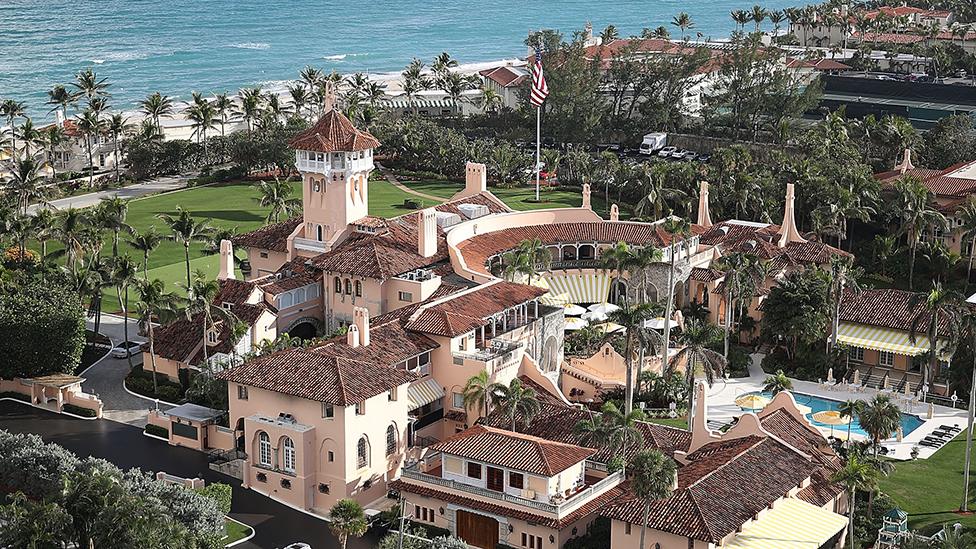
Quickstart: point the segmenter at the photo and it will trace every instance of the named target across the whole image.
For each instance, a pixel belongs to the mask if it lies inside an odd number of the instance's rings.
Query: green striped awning
[[[762,513],[758,519],[746,524],[742,529],[723,549],[818,549],[838,535],[847,526],[848,518],[838,514],[795,498],[786,498],[774,504],[773,508]]]
[[[408,410],[412,411],[443,398],[446,394],[443,388],[435,379],[428,377],[429,378],[419,380],[413,383],[408,389],[408,397],[409,403]]]
[[[846,345],[880,351],[885,351],[908,356],[917,356],[928,352],[930,346],[927,338],[922,334],[916,334],[916,340],[912,342],[908,331],[898,330],[862,324],[841,322],[839,327],[837,340]]]

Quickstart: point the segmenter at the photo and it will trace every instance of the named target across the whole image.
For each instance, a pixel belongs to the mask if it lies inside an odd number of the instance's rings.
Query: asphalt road
[[[12,432],[37,434],[47,442],[57,443],[80,456],[92,456],[105,459],[124,469],[136,467],[155,472],[162,471],[184,477],[200,477],[209,482],[223,482],[233,486],[232,517],[255,528],[256,534],[250,541],[234,547],[276,549],[297,541],[308,543],[315,549],[337,549],[339,544],[328,528],[328,523],[276,502],[253,491],[240,487],[240,481],[210,470],[205,454],[188,449],[169,446],[164,442],[144,436],[139,428],[113,421],[76,419],[8,401],[0,401],[0,429]],[[365,549],[375,547],[377,542],[375,537],[350,540],[348,549]]]
[[[127,200],[153,194],[179,189],[186,186],[190,176],[168,176],[154,179],[120,188],[104,190],[55,200],[51,201],[49,205],[42,207],[50,207],[61,210],[69,207],[78,208],[86,208],[96,204],[106,198],[117,196]],[[28,212],[31,213],[40,207],[35,204],[28,207]]]

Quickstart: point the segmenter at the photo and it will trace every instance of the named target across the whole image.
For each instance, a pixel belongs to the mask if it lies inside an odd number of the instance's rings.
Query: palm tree
[[[847,437],[845,442],[849,445],[851,440],[851,432],[853,420],[858,417],[859,417],[865,406],[865,402],[861,400],[856,400],[850,399],[838,405],[838,411],[841,418],[847,418],[848,422],[847,431]]]
[[[14,127],[14,121],[18,118],[26,115],[26,104],[12,99],[7,99],[0,102],[0,114],[6,121],[12,131]],[[12,138],[11,141],[11,159],[17,159],[16,133],[11,131]]]
[[[346,549],[349,537],[360,537],[368,530],[368,524],[365,517],[363,509],[356,501],[349,499],[342,499],[335,504],[331,509],[329,513],[329,527],[333,534],[338,538],[341,549]]]
[[[118,182],[120,181],[120,167],[121,163],[120,146],[120,137],[131,128],[128,119],[121,114],[116,113],[112,115],[108,120],[106,129],[113,139],[115,180]]]
[[[689,388],[689,427],[694,407],[695,382],[699,374],[703,375],[708,385],[712,385],[716,376],[721,376],[727,365],[727,360],[719,353],[714,351],[710,348],[720,337],[717,332],[717,328],[704,321],[694,319],[690,319],[686,322],[681,341],[684,345],[671,359],[665,361],[665,375],[670,376],[674,374],[680,365],[684,365],[684,375],[686,383]]]
[[[625,330],[625,345],[624,356],[626,367],[625,386],[626,384],[624,413],[629,414],[633,408],[635,374],[633,370],[633,362],[638,340],[638,332],[643,331],[645,322],[654,317],[656,313],[654,305],[647,303],[640,303],[623,307],[610,313],[609,317],[610,321],[623,326]]]
[[[768,14],[767,10],[762,7],[756,4],[752,9],[750,15],[751,20],[755,23],[755,32],[759,33],[761,28],[761,24],[766,18]]]
[[[254,184],[260,196],[255,199],[259,206],[270,209],[266,218],[269,223],[278,223],[283,216],[290,217],[300,211],[302,207],[302,199],[291,196],[293,192],[292,184],[277,178],[273,182],[260,181]]]
[[[175,215],[164,213],[156,216],[169,226],[171,233],[166,239],[183,244],[184,250],[188,289],[192,284],[191,279],[189,249],[192,242],[205,241],[213,229],[207,221],[198,222],[192,216],[190,212],[184,210],[181,206],[177,206]]]
[[[77,116],[76,125],[77,129],[82,135],[84,139],[88,159],[89,187],[93,187],[93,176],[94,172],[93,155],[94,139],[103,133],[104,126],[104,122],[98,117],[97,113],[91,110],[87,110]]]
[[[244,118],[248,132],[253,131],[255,121],[260,117],[263,98],[263,92],[260,87],[240,89],[240,105],[236,113]]]
[[[50,167],[52,175],[51,180],[57,180],[57,163],[55,159],[56,154],[61,151],[62,146],[71,142],[63,127],[58,125],[51,125],[43,131],[42,139],[47,157],[47,165]]]
[[[793,387],[792,382],[781,369],[774,374],[766,376],[762,389],[762,391],[770,393],[774,396],[779,393],[785,391],[792,391]]]
[[[666,362],[667,350],[670,345],[671,322],[673,313],[676,278],[676,265],[677,257],[684,246],[684,239],[691,231],[690,223],[683,218],[669,217],[663,224],[663,228],[670,234],[671,240],[669,245],[670,251],[670,261],[668,277],[668,285],[666,289],[666,305],[664,319],[664,332],[665,348],[662,356]]]
[[[694,24],[689,14],[685,12],[680,12],[678,15],[674,16],[671,24],[679,28],[682,34],[682,40],[688,40],[688,36],[684,32],[689,29],[694,28]]]
[[[42,142],[42,134],[40,130],[34,126],[32,119],[28,117],[20,127],[15,129],[12,134],[20,138],[24,145],[25,152],[25,156],[30,157],[32,153],[31,147]]]
[[[966,247],[968,242],[968,259],[966,283],[967,288],[970,283],[973,264],[976,257],[976,197],[970,196],[965,203],[960,206],[956,213],[957,218],[962,224],[963,251],[966,251]]]
[[[624,268],[632,258],[632,253],[627,243],[620,241],[613,246],[602,251],[599,260],[601,270],[612,275],[612,279],[613,297],[614,301],[620,302],[618,282],[623,278]],[[623,301],[626,302],[626,295]]]
[[[159,92],[153,92],[140,102],[140,111],[152,120],[153,124],[156,129],[157,133],[162,134],[162,130],[160,122],[160,118],[172,115],[174,112],[173,100],[168,96],[164,95]]]
[[[635,295],[641,303],[648,302],[647,287],[649,283],[648,269],[652,266],[662,261],[663,257],[663,252],[658,248],[648,245],[633,251],[624,257],[624,261],[623,268],[627,271],[630,281],[638,280],[638,290]]]
[[[125,346],[128,350],[129,340],[128,334],[129,302],[128,294],[130,286],[137,282],[138,267],[127,255],[115,257],[112,263],[111,282],[115,285],[119,302],[123,315],[124,322],[123,326]],[[133,368],[131,353],[126,352],[127,356],[129,368]]]
[[[144,231],[134,233],[128,242],[129,246],[143,254],[143,269],[144,279],[148,281],[148,263],[151,253],[159,246],[164,237],[158,233],[153,225]]]
[[[877,487],[878,475],[877,470],[866,462],[855,452],[850,452],[843,467],[834,473],[831,478],[832,482],[843,485],[848,493],[849,521],[847,535],[850,549],[855,548],[854,529],[854,516],[856,504],[856,491],[872,491]]]
[[[58,84],[47,92],[48,98],[46,103],[52,106],[50,114],[58,110],[61,114],[62,125],[58,125],[63,127],[63,122],[67,120],[67,107],[73,104],[77,101],[77,97],[67,91],[64,85]]]
[[[832,302],[832,328],[828,351],[832,350],[836,347],[840,321],[840,311],[845,292],[855,294],[860,293],[861,288],[857,280],[863,273],[864,270],[853,266],[853,259],[839,256],[832,256],[830,269],[831,279],[831,288],[830,295]]]
[[[732,328],[735,324],[736,312],[737,308],[741,308],[746,296],[751,300],[758,286],[763,282],[760,278],[761,265],[758,256],[739,252],[733,252],[719,259],[718,268],[724,272],[723,284],[725,293],[724,300],[724,333],[723,356],[728,357]],[[738,334],[735,340],[739,340]],[[735,307],[738,302],[739,307]]]
[[[71,84],[77,89],[77,96],[83,97],[89,100],[100,97],[104,97],[108,95],[107,89],[110,85],[106,78],[98,78],[97,74],[90,68],[78,72],[74,80],[76,81]]]
[[[474,407],[478,407],[482,416],[487,416],[489,412],[489,405],[493,383],[490,378],[486,369],[468,379],[463,389],[463,393],[464,405],[466,410]]]
[[[69,267],[72,273],[77,271],[78,264],[84,254],[86,234],[90,226],[88,216],[84,210],[69,207],[59,212],[55,233],[56,239],[62,243],[66,258],[66,267]]]
[[[402,89],[414,114],[417,114],[416,110],[415,99],[420,92],[430,89],[432,84],[429,78],[423,74],[424,64],[421,60],[414,58],[407,66],[402,73]]]
[[[605,402],[601,409],[601,419],[603,423],[606,435],[605,444],[611,449],[611,453],[626,458],[628,452],[633,446],[643,444],[643,435],[638,426],[639,422],[646,420],[644,413],[640,409],[622,413],[613,402]]]
[[[185,318],[192,323],[195,317],[199,316],[202,327],[202,349],[203,357],[202,366],[209,365],[208,334],[216,330],[220,321],[232,326],[238,322],[237,318],[231,311],[213,303],[220,291],[220,283],[214,280],[207,280],[204,274],[198,270],[195,274],[192,284],[185,287],[188,297],[186,303]]]
[[[46,184],[39,172],[40,167],[31,156],[25,158],[16,160],[10,173],[10,179],[6,185],[6,194],[10,196],[18,211],[26,216],[29,206],[34,203],[48,204],[47,200],[54,189]]]
[[[47,255],[47,242],[55,235],[58,220],[54,210],[47,208],[39,208],[33,212],[31,227],[34,236],[39,242],[41,246],[41,257],[43,261]]]
[[[929,347],[929,365],[923,368],[923,387],[928,385],[938,366],[939,355],[938,340],[941,337],[952,340],[957,338],[962,331],[963,320],[968,313],[968,307],[962,294],[955,290],[944,288],[940,282],[934,282],[932,288],[926,293],[914,294],[909,301],[909,310],[918,310],[910,323],[909,332],[910,339],[914,342],[917,332],[924,331],[927,336]],[[946,327],[949,333],[939,334],[940,326]]]
[[[890,437],[897,431],[901,421],[901,412],[898,406],[892,402],[889,396],[884,394],[878,394],[864,405],[858,416],[858,420],[862,428],[870,437],[874,450],[874,455],[877,456],[881,441]]]
[[[481,89],[481,100],[482,106],[485,112],[492,113],[496,112],[503,104],[503,98],[495,89],[482,84]]]
[[[948,223],[944,215],[933,208],[929,191],[916,176],[906,176],[895,183],[896,197],[896,202],[893,206],[893,210],[898,213],[901,223],[901,233],[906,237],[909,249],[909,289],[913,289],[916,251],[923,232],[935,227],[947,228]]]
[[[731,10],[731,16],[732,20],[736,23],[740,30],[743,31],[745,26],[751,18],[750,13],[744,10]]]
[[[140,330],[147,334],[153,379],[153,393],[157,393],[157,371],[154,347],[154,323],[164,324],[176,317],[181,300],[174,294],[165,292],[165,283],[159,279],[147,280],[148,279],[134,281],[141,298],[134,306],[133,312],[139,321]]]
[[[201,101],[186,108],[184,112],[188,120],[192,121],[192,126],[198,142],[203,144],[204,154],[205,161],[209,161],[207,134],[208,130],[214,128],[217,114],[213,105],[208,101],[201,98]]]
[[[631,488],[638,499],[642,501],[644,506],[643,519],[641,524],[640,549],[645,549],[645,537],[651,505],[656,501],[668,498],[676,487],[677,466],[674,460],[666,456],[660,451],[655,449],[640,452],[631,460],[629,471],[631,478]]]
[[[431,65],[433,72],[440,77],[449,72],[449,69],[454,68],[458,66],[458,62],[450,56],[450,54],[446,52],[442,52],[435,57]]]
[[[596,448],[600,448],[607,444],[609,439],[609,435],[606,423],[602,414],[595,415],[591,412],[589,417],[581,420],[574,425],[573,430],[573,434],[576,438],[581,446]]]
[[[118,196],[110,198],[104,199],[97,205],[97,217],[102,228],[113,233],[112,246],[112,257],[118,256],[119,235],[124,232],[129,235],[134,234],[134,229],[126,223],[126,219],[128,211],[128,201]]]
[[[498,383],[493,384],[490,392],[492,403],[500,413],[502,417],[512,422],[512,431],[517,432],[516,420],[520,416],[527,427],[540,411],[541,407],[533,388],[524,386],[518,378],[513,378],[508,386]]]

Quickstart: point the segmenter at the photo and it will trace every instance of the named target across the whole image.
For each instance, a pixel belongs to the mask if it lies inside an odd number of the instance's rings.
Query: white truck
[[[666,146],[667,142],[667,133],[651,133],[644,135],[643,140],[639,148],[639,153],[648,157]]]

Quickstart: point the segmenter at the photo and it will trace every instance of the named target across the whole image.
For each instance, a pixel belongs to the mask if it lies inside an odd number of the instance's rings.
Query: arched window
[[[345,279],[344,284],[345,294],[349,296],[352,292],[352,284],[350,279]]]
[[[270,467],[273,465],[272,456],[272,448],[270,438],[268,434],[263,431],[259,433],[259,464],[266,467]]]
[[[317,240],[321,242],[323,239],[323,228],[321,225],[317,225],[316,228],[316,232]]]
[[[357,449],[357,467],[362,468],[369,466],[368,443],[365,437],[361,437],[358,442]]]
[[[358,297],[362,297],[362,285],[361,281],[356,280],[358,281],[355,281],[355,296]]]
[[[342,292],[342,281],[340,277],[335,277],[334,282],[334,293],[339,294]]]
[[[396,453],[397,448],[396,433],[396,429],[394,425],[390,425],[387,429],[386,436],[386,455],[390,456]]]
[[[279,298],[279,309],[282,309],[290,307],[293,305],[293,298],[291,293],[283,293]]]
[[[290,473],[295,473],[296,469],[296,456],[295,447],[292,439],[285,437],[283,443],[283,471]]]
[[[306,292],[304,288],[300,288],[295,291],[295,298],[294,302],[297,304],[303,303],[307,300],[306,297]]]

